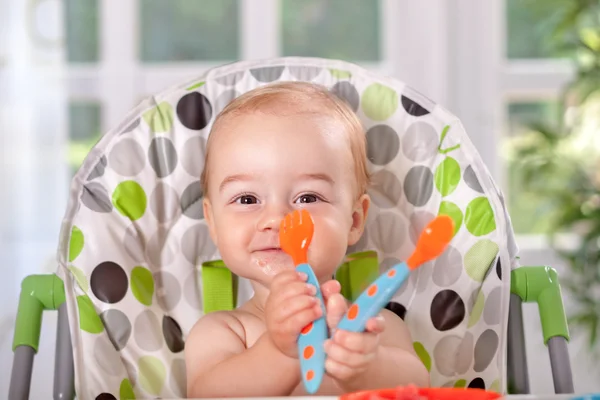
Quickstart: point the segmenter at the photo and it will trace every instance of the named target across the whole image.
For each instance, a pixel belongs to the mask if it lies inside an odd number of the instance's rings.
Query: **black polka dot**
[[[349,82],[344,81],[336,83],[331,89],[331,92],[341,99],[345,101],[352,109],[355,113],[357,111],[359,106],[360,98],[359,94],[355,87]]]
[[[459,295],[453,290],[442,290],[435,296],[431,304],[430,313],[432,322],[435,328],[442,332],[456,327],[462,322],[465,316],[465,306],[463,301]]]
[[[496,272],[499,279],[502,280],[502,269],[501,264],[500,257],[498,257],[496,265]]]
[[[182,331],[178,323],[172,318],[168,316],[164,316],[162,323],[163,336],[168,347],[173,353],[181,352],[184,348],[184,344]]]
[[[212,116],[212,107],[210,101],[202,94],[197,92],[193,92],[186,95],[180,99],[177,105],[177,115],[182,124],[188,129],[201,130],[207,126]]]
[[[377,125],[370,128],[366,133],[367,145],[367,157],[374,165],[384,165],[390,162],[398,155],[400,144],[400,140],[395,130],[387,125]]]
[[[405,307],[401,304],[393,301],[386,304],[385,308],[391,311],[397,315],[399,317],[404,320],[407,311]]]
[[[419,117],[424,115],[429,114],[429,111],[427,110],[419,104],[417,103],[405,96],[401,96],[401,100],[403,107],[406,111],[410,115]]]
[[[195,181],[186,187],[183,192],[180,200],[181,208],[182,213],[188,217],[192,219],[199,220],[203,218],[203,206],[202,202],[203,194],[201,183],[200,181]]]
[[[117,400],[117,398],[113,395],[109,393],[102,393],[97,396],[96,396],[95,400]]]
[[[97,298],[103,302],[111,304],[116,303],[123,299],[128,290],[128,279],[126,274],[122,267],[113,262],[103,262],[95,267],[91,275],[90,284],[92,291]]]
[[[482,378],[478,377],[474,379],[469,383],[468,388],[474,388],[481,389],[485,389],[485,383]]]

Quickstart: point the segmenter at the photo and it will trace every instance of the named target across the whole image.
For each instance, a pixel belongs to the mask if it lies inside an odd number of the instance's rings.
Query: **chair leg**
[[[567,340],[563,337],[559,336],[555,336],[548,340],[548,348],[552,370],[555,392],[557,394],[570,394],[574,393],[574,386],[572,376],[571,366],[567,344]]]
[[[510,394],[529,394],[530,392],[526,351],[522,307],[522,302],[519,296],[511,293],[509,314],[508,329],[507,357],[508,359],[508,390]]]
[[[8,398],[16,400],[29,400],[32,372],[35,352],[32,347],[25,345],[21,345],[14,350],[12,371]]]
[[[73,353],[69,327],[66,302],[58,308],[58,318],[56,342],[55,359],[54,390],[54,399],[67,400],[71,400],[75,398],[74,387],[74,368]]]

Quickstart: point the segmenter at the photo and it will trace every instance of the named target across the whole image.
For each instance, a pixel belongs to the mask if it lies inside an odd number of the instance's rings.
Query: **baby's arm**
[[[385,329],[381,335],[375,358],[366,371],[358,377],[342,384],[344,392],[385,388],[390,388],[412,384],[422,387],[429,386],[429,373],[414,351],[410,334],[404,321],[387,309],[383,309],[381,314],[385,321]],[[344,335],[346,340],[352,340],[352,332],[336,332]]]
[[[187,397],[197,398],[206,397],[243,397],[288,396],[299,383],[299,368],[297,360],[287,357],[277,350],[265,332],[251,348],[246,349],[243,338],[244,330],[238,319],[226,312],[214,312],[206,315],[197,322],[187,339],[185,353],[187,372]]]

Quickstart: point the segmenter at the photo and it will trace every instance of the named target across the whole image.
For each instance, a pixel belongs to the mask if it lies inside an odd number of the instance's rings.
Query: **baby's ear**
[[[204,218],[206,221],[209,231],[210,236],[214,244],[217,245],[217,237],[214,224],[213,212],[212,211],[212,206],[209,199],[205,196],[203,199],[203,208]]]
[[[352,225],[349,233],[348,240],[348,245],[351,246],[357,243],[363,233],[367,218],[370,205],[370,198],[368,194],[364,194],[355,202],[352,214]]]

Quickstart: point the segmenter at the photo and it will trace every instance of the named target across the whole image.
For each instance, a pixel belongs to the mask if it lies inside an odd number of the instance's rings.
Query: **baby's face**
[[[279,248],[279,228],[282,218],[292,210],[306,208],[314,218],[315,230],[308,254],[308,260],[320,280],[329,278],[343,259],[348,245],[354,244],[361,235],[368,206],[366,195],[357,200],[353,160],[341,125],[330,119],[305,115],[287,116],[283,117],[259,113],[237,116],[223,126],[211,144],[211,156],[208,181],[208,196],[204,203],[206,217],[213,240],[218,246],[223,261],[237,275],[268,285],[274,275],[283,270],[295,268],[290,257]]]

